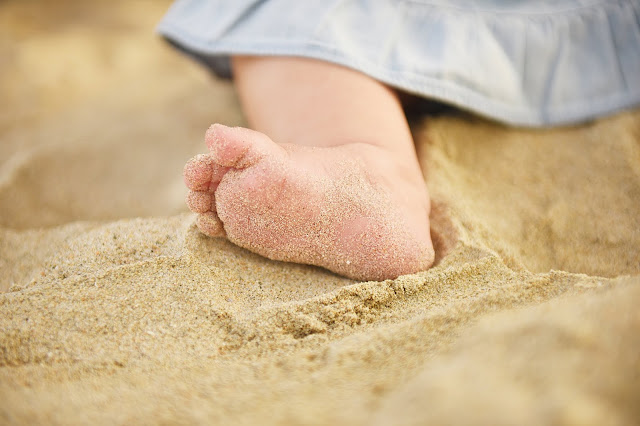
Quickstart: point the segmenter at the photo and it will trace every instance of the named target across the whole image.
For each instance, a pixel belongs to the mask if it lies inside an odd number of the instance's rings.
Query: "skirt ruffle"
[[[396,88],[421,96],[449,103],[510,124],[533,126],[565,124],[587,120],[640,104],[640,0],[520,0],[337,0],[315,1],[278,0],[177,0],[159,24],[158,31],[177,46],[208,65],[220,76],[231,77],[229,55],[275,55],[308,57],[332,62],[355,69]]]

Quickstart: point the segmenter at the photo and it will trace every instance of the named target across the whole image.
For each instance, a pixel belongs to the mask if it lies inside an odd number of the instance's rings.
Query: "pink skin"
[[[197,156],[185,165],[184,175],[186,184],[191,191],[187,198],[188,207],[198,215],[197,225],[203,233],[215,237],[225,237],[235,244],[272,259],[322,266],[341,275],[361,280],[382,280],[426,269],[432,264],[434,255],[429,229],[429,197],[417,158],[410,130],[397,94],[381,83],[353,70],[316,60],[287,57],[232,57],[234,81],[246,118],[253,130],[214,125],[205,133],[209,153]]]
[[[262,133],[247,129],[214,125],[207,131],[206,140],[210,153],[196,156],[184,168],[185,183],[190,190],[187,200],[188,207],[198,215],[197,225],[202,232],[213,237],[225,237],[234,243],[271,259],[321,266],[342,275],[361,280],[382,280],[428,268],[433,261],[433,250],[427,228],[429,205],[424,184],[412,188],[404,181],[381,178],[394,170],[393,161],[380,161],[385,157],[378,147],[356,143],[324,148],[275,143]]]

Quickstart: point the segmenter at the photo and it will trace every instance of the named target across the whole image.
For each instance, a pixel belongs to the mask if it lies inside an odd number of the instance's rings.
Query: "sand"
[[[270,261],[222,240],[201,236],[185,206],[181,172],[184,162],[203,149],[203,133],[210,123],[243,124],[233,88],[171,51],[151,31],[169,3],[136,1],[87,6],[84,2],[4,1],[0,13],[0,285],[0,424],[565,424],[622,425],[640,422],[640,110],[628,111],[579,126],[548,130],[513,129],[458,112],[416,120],[413,131],[433,201],[432,232],[436,245],[436,266],[428,271],[382,282],[355,282],[318,268]]]

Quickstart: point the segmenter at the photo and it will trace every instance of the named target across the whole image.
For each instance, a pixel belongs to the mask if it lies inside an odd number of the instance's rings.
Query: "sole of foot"
[[[216,124],[208,130],[205,137],[210,152],[196,156],[187,163],[184,170],[184,180],[190,191],[187,197],[188,208],[198,214],[197,225],[204,234],[214,237],[226,237],[232,242],[251,251],[274,260],[316,265],[357,280],[385,280],[426,269],[433,263],[434,253],[429,230],[429,197],[423,180],[413,175],[407,178],[401,159],[379,147],[362,143],[352,143],[324,148],[275,143],[264,134],[244,128],[232,128]]]

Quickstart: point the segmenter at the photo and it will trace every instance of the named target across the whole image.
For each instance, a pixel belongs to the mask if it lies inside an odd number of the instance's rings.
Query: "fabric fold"
[[[328,61],[355,69],[394,87],[417,95],[442,101],[509,124],[535,126],[567,124],[587,120],[640,104],[640,0],[559,0],[555,1],[449,0],[410,1],[392,0],[335,0],[323,2],[297,2],[293,0],[248,0],[229,2],[218,0],[177,0],[158,26],[158,31],[174,44],[206,64],[219,76],[230,77],[229,55],[278,55],[307,57]]]

